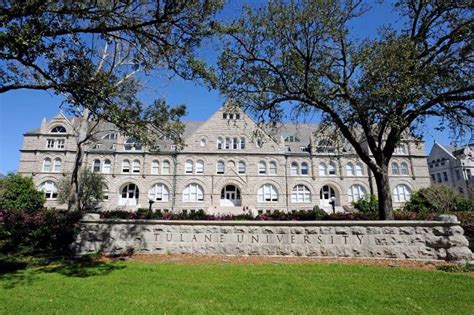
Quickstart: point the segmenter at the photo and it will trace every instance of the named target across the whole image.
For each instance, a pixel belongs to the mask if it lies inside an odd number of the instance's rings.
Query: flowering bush
[[[0,226],[0,250],[4,253],[9,253],[34,254],[42,252],[51,254],[58,253],[56,254],[68,252],[68,247],[75,239],[78,224],[82,214],[78,212],[71,212],[59,211],[52,209],[40,209],[35,211],[27,210],[0,210],[2,223]]]

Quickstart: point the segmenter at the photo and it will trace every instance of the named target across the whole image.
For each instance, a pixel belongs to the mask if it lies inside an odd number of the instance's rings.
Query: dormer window
[[[291,135],[289,136],[287,136],[284,141],[287,142],[300,142],[300,140],[297,136]]]
[[[118,134],[116,133],[110,133],[106,134],[104,137],[103,135],[103,139],[108,140],[116,140],[118,138]]]
[[[124,150],[129,151],[141,151],[142,149],[142,145],[136,141],[137,140],[133,138],[129,138],[124,145]]]
[[[56,127],[52,128],[51,133],[66,133],[66,131],[65,127],[61,126],[54,126]]]
[[[238,113],[223,113],[223,119],[226,120],[239,120],[240,118],[240,114]]]
[[[317,152],[322,153],[335,153],[335,148],[331,141],[327,139],[323,139],[319,141],[317,147]]]

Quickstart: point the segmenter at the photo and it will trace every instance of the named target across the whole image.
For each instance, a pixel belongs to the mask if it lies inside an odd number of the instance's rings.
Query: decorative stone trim
[[[188,221],[100,219],[98,214],[86,214],[81,222],[81,229],[77,239],[71,246],[79,254],[98,253],[110,254],[137,253],[151,253],[160,254],[175,253],[207,255],[259,255],[284,256],[334,257],[415,259],[420,260],[438,260],[462,262],[472,260],[472,254],[468,247],[468,242],[456,217],[446,215],[440,216],[434,221]]]

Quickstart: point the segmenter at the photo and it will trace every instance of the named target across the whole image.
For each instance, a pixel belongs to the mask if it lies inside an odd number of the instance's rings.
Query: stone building
[[[229,112],[225,105],[204,122],[186,122],[186,129],[183,136],[185,145],[180,151],[168,139],[163,139],[153,147],[147,148],[117,131],[111,125],[105,125],[97,137],[99,141],[89,146],[85,152],[85,167],[104,174],[108,187],[107,199],[102,204],[103,209],[121,209],[130,210],[149,207],[149,200],[153,201],[152,208],[173,211],[190,211],[202,209],[210,213],[240,213],[250,211],[254,214],[274,210],[288,211],[312,208],[318,206],[328,211],[332,211],[331,200],[335,201],[336,211],[342,211],[355,200],[366,194],[376,194],[375,182],[367,168],[347,143],[342,150],[335,148],[328,139],[318,137],[313,133],[317,125],[305,124],[286,124],[276,130],[266,132],[242,111]],[[62,208],[56,201],[58,182],[70,173],[74,162],[76,147],[75,128],[79,121],[59,114],[50,121],[43,120],[40,128],[25,133],[19,168],[19,174],[32,176],[36,185],[45,192],[47,200],[46,206]],[[408,199],[412,191],[429,185],[430,181],[423,144],[408,139],[398,147],[391,163],[391,183],[394,205],[399,206]]]
[[[468,198],[474,199],[474,144],[470,144],[456,148],[452,146],[439,144],[435,142],[428,157],[429,172],[431,177],[431,183],[445,185],[456,191]]]

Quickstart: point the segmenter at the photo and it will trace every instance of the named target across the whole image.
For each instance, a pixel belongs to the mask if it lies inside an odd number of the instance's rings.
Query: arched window
[[[298,185],[293,188],[291,198],[291,202],[294,203],[310,203],[311,201],[311,193],[309,189],[304,185]]]
[[[223,138],[219,137],[218,136],[217,143],[217,149],[219,149],[219,150],[223,148]]]
[[[258,202],[277,202],[278,200],[278,193],[276,187],[271,184],[263,184],[258,190],[257,194],[257,198]]]
[[[217,174],[224,174],[225,172],[225,165],[224,161],[221,160],[217,162],[216,167]]]
[[[202,187],[197,184],[193,183],[186,186],[183,192],[183,202],[202,202],[204,199],[204,195]]]
[[[306,162],[302,162],[301,165],[301,175],[309,175],[309,170],[308,163]]]
[[[399,167],[397,163],[396,162],[392,162],[391,167],[392,171],[392,175],[398,175],[400,174],[399,169]]]
[[[140,161],[138,160],[134,160],[133,162],[132,169],[133,173],[137,174],[140,173]]]
[[[231,141],[229,137],[226,137],[225,140],[225,149],[230,149],[231,147]]]
[[[58,193],[57,192],[57,188],[56,184],[52,181],[45,181],[40,185],[39,190],[43,192],[45,194],[45,198],[48,200],[56,200],[57,198]]]
[[[148,194],[149,200],[157,201],[161,202],[165,202],[169,201],[169,191],[166,185],[162,184],[156,184],[154,185],[153,185]]]
[[[127,160],[123,160],[122,165],[122,173],[130,173],[130,161],[126,159]]]
[[[139,195],[139,191],[138,187],[134,184],[130,183],[128,184],[122,188],[120,201],[120,205],[129,205],[134,206],[138,203]]]
[[[407,185],[403,184],[400,184],[396,186],[393,191],[393,197],[395,202],[404,202],[408,200],[409,200],[411,194],[411,190]]]
[[[346,175],[349,176],[354,176],[354,168],[352,163],[350,162],[349,161],[346,165]]]
[[[336,175],[336,164],[334,162],[330,162],[328,169],[328,174],[329,176],[333,176]]]
[[[92,171],[95,173],[101,172],[100,171],[101,167],[101,163],[99,159],[95,159],[93,163]]]
[[[238,150],[239,145],[239,141],[237,137],[234,137],[232,141],[232,149],[236,150],[237,148]]]
[[[269,164],[269,174],[272,175],[276,175],[277,173],[277,163],[274,161],[270,161]]]
[[[49,158],[45,158],[43,162],[43,169],[42,167],[43,172],[51,172],[51,159]]]
[[[59,158],[56,158],[54,161],[53,170],[55,172],[59,172],[57,173],[61,172],[62,162],[63,161]]]
[[[406,162],[402,162],[400,165],[400,174],[403,175],[409,175],[409,171],[408,164]]]
[[[108,159],[106,159],[103,164],[102,169],[102,173],[107,174],[109,174],[111,170],[111,161]]]
[[[124,150],[129,151],[138,151],[142,150],[142,146],[137,140],[133,138],[128,138],[124,145]]]
[[[238,166],[238,173],[241,174],[245,174],[246,172],[246,163],[243,161],[239,161]]]
[[[356,176],[363,176],[364,174],[364,169],[362,163],[361,164],[360,162],[356,164],[355,168],[356,172]]]
[[[258,164],[258,171],[259,175],[265,175],[266,173],[266,163],[264,161],[260,161]]]
[[[186,160],[185,165],[185,173],[188,174],[192,174],[193,172],[193,161],[191,160]]]
[[[162,164],[162,174],[165,175],[169,175],[170,173],[170,162],[168,160],[164,160]]]
[[[245,146],[246,142],[244,137],[241,137],[240,140],[240,148],[241,150],[245,149]]]
[[[198,160],[196,163],[196,174],[203,174],[204,172],[204,161],[202,160]]]
[[[66,131],[65,127],[61,126],[54,126],[56,127],[52,128],[51,133],[66,133]]]
[[[354,202],[360,199],[365,195],[366,195],[366,191],[362,185],[356,184],[350,187],[348,191],[348,201],[350,202]]]
[[[159,173],[159,161],[155,160],[153,162],[152,160],[151,167],[151,174],[154,175],[158,175]]]
[[[319,176],[326,176],[327,174],[327,168],[325,163],[321,162],[319,165]]]
[[[291,163],[290,174],[293,175],[298,175],[298,164],[297,162],[293,162]]]

